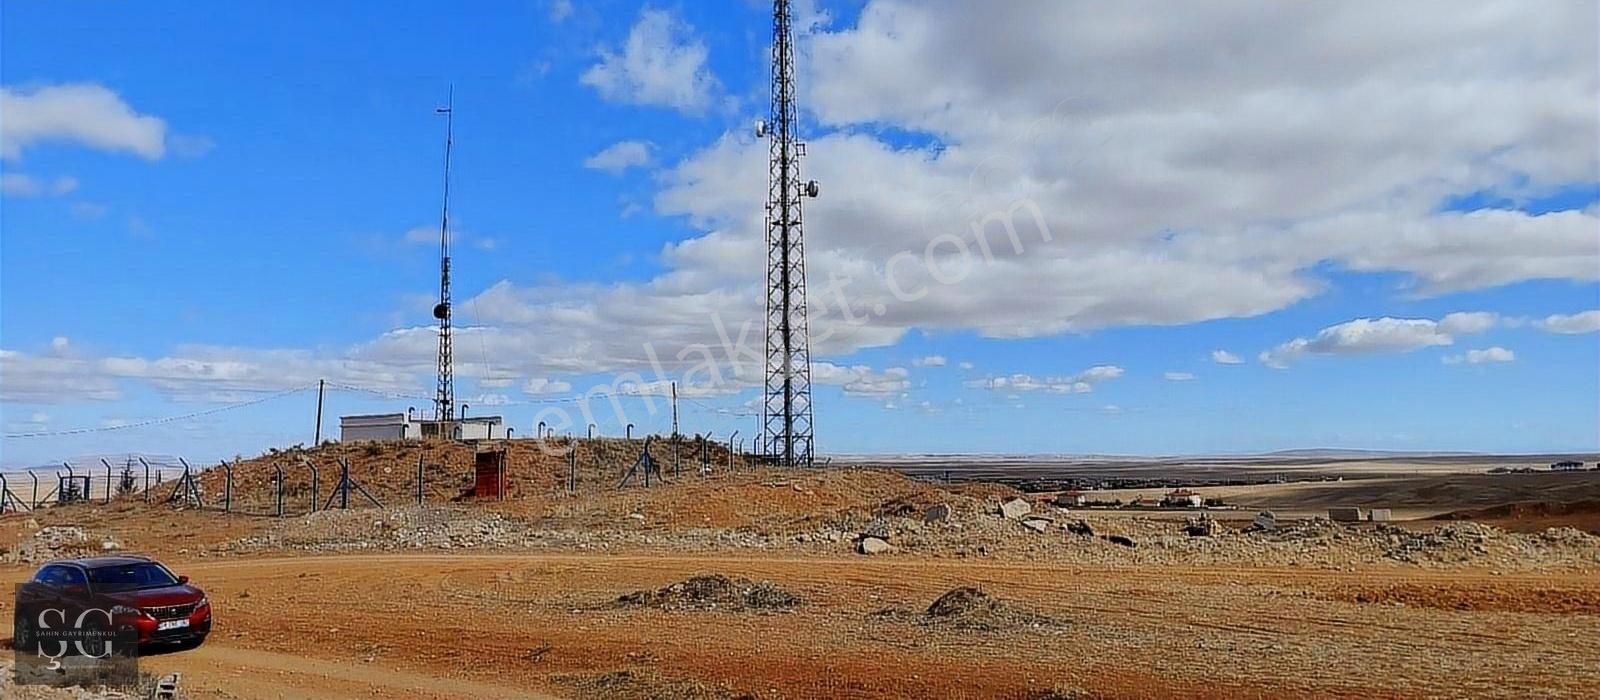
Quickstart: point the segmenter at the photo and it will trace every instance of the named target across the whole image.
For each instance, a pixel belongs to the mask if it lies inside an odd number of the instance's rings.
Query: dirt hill
[[[418,464],[423,464],[423,497],[434,503],[468,500],[473,483],[476,453],[502,450],[506,451],[507,500],[559,494],[566,488],[569,466],[566,452],[576,443],[578,489],[583,492],[617,485],[643,452],[645,440],[606,439],[557,439],[545,441],[527,440],[492,441],[477,444],[437,441],[330,443],[318,447],[277,450],[232,464],[232,499],[235,510],[265,514],[275,513],[277,468],[283,468],[285,511],[292,514],[310,511],[314,491],[321,509],[335,492],[343,463],[348,463],[352,480],[385,505],[410,503],[416,500]],[[665,477],[674,478],[674,464],[679,477],[696,475],[703,461],[714,471],[751,468],[754,463],[744,455],[731,457],[725,447],[686,436],[675,442],[663,438],[650,441],[650,452]],[[204,471],[198,478],[208,505],[218,504],[228,491],[226,469],[218,465]],[[157,493],[163,499],[172,491],[170,484]],[[308,464],[317,469],[316,489],[312,485],[312,471]],[[365,504],[365,498],[354,493],[351,498]]]

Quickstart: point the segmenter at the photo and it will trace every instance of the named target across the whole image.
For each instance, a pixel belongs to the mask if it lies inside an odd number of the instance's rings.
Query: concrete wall
[[[370,441],[387,441],[400,440],[405,438],[404,424],[392,424],[388,425],[360,426],[341,426],[341,442]]]

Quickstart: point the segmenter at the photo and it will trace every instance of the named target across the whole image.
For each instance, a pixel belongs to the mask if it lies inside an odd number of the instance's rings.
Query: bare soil
[[[1264,533],[1219,522],[1213,536],[1190,537],[1180,521],[1034,507],[1049,523],[1042,534],[995,513],[1011,488],[977,484],[942,487],[881,470],[751,471],[671,474],[659,488],[616,488],[628,452],[643,445],[618,441],[616,458],[580,459],[579,494],[563,493],[564,463],[526,454],[511,500],[488,503],[462,497],[472,454],[461,446],[407,446],[379,454],[314,452],[313,460],[342,455],[387,507],[268,517],[248,513],[271,500],[259,475],[280,453],[235,468],[235,513],[180,508],[136,497],[0,517],[0,583],[20,582],[43,558],[114,550],[151,552],[207,590],[216,611],[216,631],[199,650],[150,656],[141,663],[152,673],[181,672],[190,698],[741,698],[1590,697],[1600,678],[1600,538],[1569,527],[1512,533],[1471,519],[1381,526],[1286,518]],[[407,504],[406,459],[455,465],[425,485],[426,505]],[[895,549],[877,556],[854,555],[854,538],[866,529],[883,534]],[[923,511],[934,504],[950,506],[948,520],[924,523]],[[214,471],[201,477],[210,504],[221,487]],[[1514,508],[1482,514],[1488,519],[1535,516]],[[1092,537],[1067,529],[1081,521],[1093,527]],[[1101,536],[1125,537],[1138,547],[1114,545]],[[309,503],[309,472],[297,497]]]

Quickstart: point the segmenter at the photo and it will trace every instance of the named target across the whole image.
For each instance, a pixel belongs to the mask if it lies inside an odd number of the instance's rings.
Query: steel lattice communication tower
[[[771,96],[769,121],[757,123],[757,135],[770,139],[769,192],[765,218],[767,261],[765,391],[763,406],[763,452],[786,467],[811,466],[813,459],[813,430],[803,234],[802,197],[818,195],[817,183],[800,179],[800,162],[806,147],[796,139],[797,119],[794,90],[794,57],[789,0],[774,0],[773,42],[771,64]]]
[[[451,318],[449,230],[448,212],[451,156],[453,145],[453,88],[446,106],[436,109],[436,113],[446,115],[447,129],[444,157],[443,197],[440,234],[440,299],[433,312],[439,323],[439,341],[437,361],[437,381],[434,403],[435,421],[453,421],[455,417],[454,406],[453,361]],[[449,429],[441,426],[441,434],[450,435]]]

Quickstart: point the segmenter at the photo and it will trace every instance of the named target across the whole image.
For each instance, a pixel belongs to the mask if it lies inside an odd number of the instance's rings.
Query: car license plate
[[[158,623],[157,631],[164,631],[189,627],[189,620],[185,619],[178,619]]]

